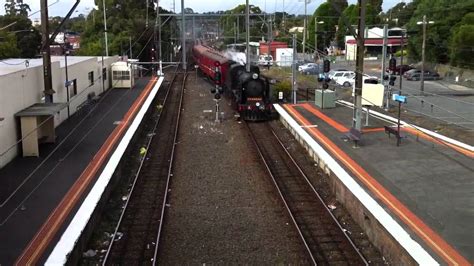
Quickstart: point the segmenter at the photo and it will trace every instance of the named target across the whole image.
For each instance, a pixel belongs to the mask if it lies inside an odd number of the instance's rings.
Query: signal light
[[[325,73],[326,71],[326,73],[330,71],[330,61],[327,59],[326,58],[323,62],[323,69]]]
[[[390,76],[389,84],[390,86],[394,86],[395,84],[396,76]]]
[[[396,63],[397,63],[395,58],[391,58],[389,61],[389,70],[394,71],[396,70]]]
[[[214,79],[215,83],[219,83],[221,80],[221,73],[217,71],[216,73],[215,71],[215,74]]]

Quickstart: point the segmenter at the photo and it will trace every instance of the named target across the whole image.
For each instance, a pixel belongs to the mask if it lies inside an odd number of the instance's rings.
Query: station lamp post
[[[420,79],[420,90],[423,95],[424,92],[424,80],[425,62],[425,58],[426,38],[426,32],[427,24],[432,24],[435,22],[433,21],[427,21],[426,15],[424,15],[422,21],[418,21],[417,24],[419,25],[423,25],[423,30],[422,49],[422,61]]]
[[[317,16],[315,19],[315,57],[318,58],[318,44],[317,40],[318,36],[318,24],[324,24],[324,21],[317,21]]]

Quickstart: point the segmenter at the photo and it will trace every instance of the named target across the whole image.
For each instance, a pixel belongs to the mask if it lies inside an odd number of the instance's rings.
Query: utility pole
[[[354,98],[353,126],[356,130],[361,131],[361,123],[362,101],[362,96],[363,76],[362,76],[364,69],[364,61],[365,39],[364,35],[365,33],[365,28],[366,6],[366,0],[358,0],[359,14],[359,19],[357,37],[357,53],[355,89]]]
[[[303,44],[303,61],[305,58],[305,48],[306,44],[307,26],[307,6],[308,0],[304,0],[304,21]]]
[[[293,48],[292,68],[292,84],[293,104],[296,104],[296,94],[297,90],[296,77],[296,55],[297,51],[296,46],[297,45],[296,38],[296,34],[293,34],[292,42]]]
[[[107,21],[105,5],[105,0],[102,0],[103,6],[103,11],[104,23],[104,27],[105,43],[106,54],[107,58],[109,55],[108,46],[108,42],[107,25]]]
[[[272,19],[270,14],[269,19],[269,35],[268,39],[269,43],[268,47],[269,55],[271,55],[273,59],[273,56],[271,52],[272,51],[271,49],[273,38],[273,30],[272,25],[273,27],[272,23],[273,25]]]
[[[384,80],[385,70],[385,64],[387,55],[387,51],[388,33],[388,25],[386,24],[384,24],[383,31],[383,44],[382,59],[381,74],[381,78],[382,82]],[[400,76],[401,78],[401,73]]]
[[[43,49],[42,53],[43,61],[43,67],[44,89],[45,103],[53,103],[53,95],[55,92],[52,88],[52,82],[51,59],[51,53],[49,44],[49,24],[48,9],[48,5],[47,0],[41,0],[41,21],[42,37]]]
[[[129,36],[129,40],[130,52],[130,59],[133,59],[133,53],[132,40],[131,36]]]
[[[250,13],[249,0],[246,0],[246,71],[249,72],[250,72],[250,47],[249,43],[250,39],[250,31],[249,33],[250,28],[249,23],[250,25]]]
[[[317,31],[318,25],[317,16],[315,16],[315,60],[317,60],[318,56],[318,51],[317,46],[318,48],[317,43],[318,45],[317,40],[317,35],[318,29]]]
[[[240,28],[240,23],[239,16],[237,16],[237,41],[239,41],[240,37],[240,31],[239,26]]]
[[[183,70],[185,70],[187,69],[186,62],[186,26],[185,22],[184,5],[184,0],[181,0],[181,4],[182,20],[182,61],[183,67],[182,65]]]
[[[423,30],[422,49],[422,62],[420,78],[420,90],[423,95],[424,92],[424,80],[425,62],[425,58],[426,38],[426,32],[427,24],[432,24],[435,22],[431,21],[427,21],[426,15],[423,16],[423,21],[419,22],[417,22],[418,26],[420,24],[422,24]]]
[[[237,24],[238,23],[234,22],[234,46],[236,44],[237,40],[236,41],[237,37]]]

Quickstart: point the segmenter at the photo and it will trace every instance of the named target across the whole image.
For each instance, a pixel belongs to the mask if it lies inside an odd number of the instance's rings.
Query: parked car
[[[260,55],[258,60],[258,64],[262,66],[272,66],[273,64],[273,59],[272,55],[262,54],[264,55]]]
[[[316,75],[320,73],[320,66],[317,64],[312,63],[304,65],[304,67],[300,66],[299,68],[299,72],[303,74],[310,75]]]
[[[329,73],[328,77],[335,82],[338,83],[339,78],[340,79],[342,80],[349,79],[356,74],[352,71],[336,71],[333,73]]]
[[[440,80],[441,78],[439,74],[435,72],[429,71],[425,71],[424,74],[424,80]],[[407,80],[411,80],[416,81],[421,80],[421,70],[419,73],[415,73],[407,77]]]
[[[350,70],[339,68],[341,69],[333,69],[328,72],[328,76],[331,80],[332,78],[335,74],[336,72],[340,72],[342,71],[347,72]]]
[[[409,76],[416,73],[421,73],[421,70],[417,69],[413,69],[406,71],[403,75],[403,77],[407,78]]]
[[[301,72],[306,69],[312,68],[319,67],[317,63],[307,63],[303,64],[299,66],[298,67],[298,71]]]
[[[349,87],[354,85],[355,83],[355,78],[356,76],[354,72],[354,75],[351,76],[347,78],[345,77],[340,78],[334,81],[337,83],[337,84],[345,87]],[[368,83],[377,84],[379,83],[379,79],[377,77],[368,75],[367,74],[363,74],[363,79],[364,83]]]
[[[395,75],[400,75],[400,73],[403,74],[408,71],[414,68],[408,65],[397,65],[395,69],[392,73]],[[388,67],[386,70],[387,73],[390,73],[391,71]]]

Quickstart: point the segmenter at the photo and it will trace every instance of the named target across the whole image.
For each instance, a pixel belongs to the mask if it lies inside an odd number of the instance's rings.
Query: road
[[[425,81],[424,90],[422,94],[420,90],[420,81],[409,81],[403,78],[402,85],[402,94],[408,96],[408,103],[404,106],[406,110],[415,114],[422,114],[429,117],[434,118],[449,124],[454,124],[474,132],[474,89],[450,83],[442,80],[436,81]],[[365,62],[365,73],[371,75],[380,76],[380,62],[369,62]],[[351,70],[355,70],[355,63],[338,62],[330,67],[333,68],[344,68]],[[400,77],[398,75],[392,92],[397,93],[400,87],[399,85]]]

